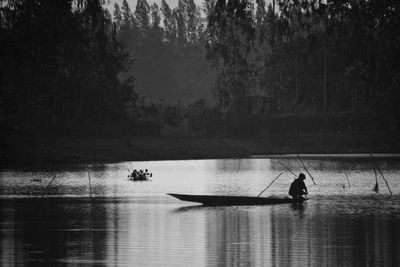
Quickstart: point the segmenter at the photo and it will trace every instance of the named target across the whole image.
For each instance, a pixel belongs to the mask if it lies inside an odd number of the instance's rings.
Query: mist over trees
[[[201,15],[201,9],[195,5],[194,0],[187,0],[179,1],[178,7],[171,9],[166,1],[162,1],[159,7],[155,2],[151,5],[145,0],[138,0],[136,7],[129,7],[127,1],[123,1],[121,7],[117,4],[114,5],[114,12],[113,16],[117,31],[117,38],[128,50],[133,61],[130,71],[135,78],[135,83],[137,91],[148,99],[155,102],[160,100],[176,104],[177,99],[187,102],[210,95],[210,89],[212,85],[212,75],[204,54],[204,19]]]
[[[171,112],[179,117],[197,113],[197,121],[203,121],[198,117],[214,104],[218,114],[230,114],[234,117],[252,113],[275,114],[372,114],[388,114],[399,118],[400,84],[400,69],[398,61],[400,57],[400,2],[371,0],[275,0],[270,3],[263,0],[206,0],[199,6],[192,0],[179,0],[177,7],[172,8],[163,0],[160,5],[139,0],[134,8],[124,0],[121,5],[115,4],[111,13],[97,0],[66,1],[60,0],[1,0],[0,4],[1,24],[0,71],[1,117],[31,128],[43,121],[50,125],[88,122],[96,124],[106,124],[143,118],[143,114],[155,114],[153,118],[171,117],[162,113],[158,105],[165,102],[174,103],[177,99],[190,104],[185,115]],[[261,109],[254,109],[259,99],[266,105]],[[143,96],[154,104],[146,107]]]
[[[367,112],[390,113],[397,112],[396,103],[399,99],[399,65],[397,61],[399,50],[398,32],[400,11],[398,1],[377,1],[331,0],[327,1],[305,0],[276,0],[268,4],[263,0],[205,0],[201,6],[196,6],[193,0],[180,0],[177,7],[172,10],[164,0],[159,8],[157,4],[150,5],[144,0],[140,0],[133,12],[125,0],[121,8],[115,4],[114,19],[118,26],[118,39],[125,45],[135,61],[131,70],[136,79],[137,89],[159,98],[167,97],[177,93],[176,98],[194,100],[198,93],[212,89],[214,99],[222,109],[240,113],[248,113],[248,96],[267,96],[269,103],[269,112],[281,114],[329,112],[333,113],[342,112],[363,113]]]

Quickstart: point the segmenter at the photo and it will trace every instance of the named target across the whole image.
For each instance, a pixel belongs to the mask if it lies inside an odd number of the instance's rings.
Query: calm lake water
[[[296,173],[303,171],[300,163],[294,159],[245,159],[129,162],[114,164],[75,166],[63,166],[51,169],[25,170],[0,170],[0,262],[1,266],[18,265],[52,265],[188,266],[400,266],[400,159],[380,159],[376,161],[386,178],[393,193],[391,197],[382,177],[378,177],[380,193],[376,194],[372,189],[375,184],[374,166],[368,158],[334,160],[324,159],[305,159],[305,163],[318,185],[315,186],[307,175],[306,183],[309,189],[310,199],[302,205],[290,204],[263,206],[204,207],[170,197],[165,193],[211,194],[257,196],[281,171],[286,171],[263,195],[285,197],[293,177],[279,162],[283,163]],[[127,180],[128,169],[148,168],[153,174],[152,180],[147,182],[134,182]],[[44,197],[40,198],[53,176],[57,176]],[[91,192],[89,187],[88,170],[90,174]],[[351,188],[346,178],[346,172],[349,178]]]

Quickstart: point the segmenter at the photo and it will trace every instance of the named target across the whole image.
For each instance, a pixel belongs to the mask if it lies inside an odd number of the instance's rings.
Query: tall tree
[[[247,56],[251,48],[251,44],[254,39],[254,29],[252,25],[252,7],[251,3],[245,0],[217,0],[214,11],[208,19],[208,23],[209,41],[207,45],[207,56],[214,64],[218,73],[216,91],[220,104],[226,108],[231,109],[240,114],[244,113],[246,108],[245,104],[245,100],[249,90],[251,67],[247,60]]]
[[[129,5],[126,0],[123,0],[122,5],[122,11],[121,15],[122,19],[122,23],[128,26],[131,26],[132,20],[131,22],[132,16],[132,12],[129,6]]]
[[[145,0],[138,0],[137,3],[135,11],[135,16],[137,20],[139,30],[142,36],[145,36],[148,32],[150,28],[150,7],[147,1]]]
[[[161,6],[161,10],[163,18],[164,31],[165,35],[164,37],[167,42],[171,44],[176,45],[176,37],[177,33],[176,26],[176,21],[172,11],[171,10],[169,6],[165,0],[162,0]]]
[[[115,24],[116,24],[117,30],[118,32],[120,28],[123,23],[122,15],[121,10],[118,4],[116,3],[115,2],[114,6],[113,19]]]
[[[75,2],[59,0],[37,0],[31,1],[17,0],[3,4],[1,13],[8,14],[1,19],[1,30],[8,38],[0,38],[0,47],[6,51],[6,56],[1,60],[4,71],[1,75],[0,97],[5,105],[1,105],[2,113],[16,124],[27,130],[38,130],[44,127],[62,125],[61,122],[68,121],[77,127],[82,121],[96,123],[126,118],[125,113],[126,109],[125,104],[133,99],[134,94],[132,85],[129,80],[121,81],[117,76],[126,70],[127,58],[123,50],[116,45],[111,22],[111,15],[102,8],[100,1],[79,1]],[[9,105],[15,106],[10,109]]]
[[[160,10],[157,4],[155,3],[154,2],[151,6],[151,24],[152,28],[160,28],[161,17],[160,14]]]
[[[177,28],[177,42],[178,46],[182,47],[186,45],[187,41],[187,27],[185,19],[185,5],[183,1],[184,0],[179,0],[178,3],[178,7],[173,9],[173,14],[176,22]]]

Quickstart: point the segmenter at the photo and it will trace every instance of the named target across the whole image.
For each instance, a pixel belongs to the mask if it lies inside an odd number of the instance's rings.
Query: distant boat
[[[293,199],[288,197],[284,198],[268,197],[258,197],[238,196],[204,195],[196,195],[178,194],[168,193],[168,195],[172,196],[181,200],[191,202],[201,203],[206,206],[225,206],[234,205],[232,206],[241,205],[271,205],[276,204],[295,203],[299,203],[303,202],[309,198],[302,198],[298,200]]]

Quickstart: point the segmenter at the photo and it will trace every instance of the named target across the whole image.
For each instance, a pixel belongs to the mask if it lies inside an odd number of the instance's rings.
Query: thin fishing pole
[[[342,163],[343,169],[345,173],[345,175],[349,185],[349,189],[351,186],[347,172],[346,167],[344,161],[344,157],[342,153]]]
[[[277,162],[281,165],[287,170],[291,173],[297,178],[297,175],[289,168],[278,160]]]
[[[42,194],[41,198],[43,198],[46,194],[48,189],[54,180],[55,180],[56,176],[55,174],[49,183],[46,187]]]
[[[314,180],[314,178],[311,174],[307,169],[304,163],[299,154],[297,154],[298,157],[300,161],[303,166],[303,167],[308,174],[312,180],[314,184],[315,186],[316,184]]]
[[[377,193],[379,192],[379,186],[378,182],[376,169],[375,167],[375,163],[373,159],[372,155],[370,152],[370,156],[374,171],[376,182],[376,183],[373,190]]]
[[[256,197],[258,197],[272,185],[284,172],[281,172],[267,187]]]

